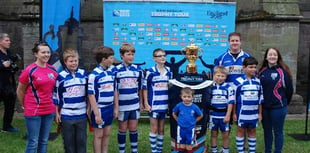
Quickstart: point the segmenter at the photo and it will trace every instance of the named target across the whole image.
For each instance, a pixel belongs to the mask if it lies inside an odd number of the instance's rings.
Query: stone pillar
[[[39,20],[40,12],[40,5],[39,0],[24,0],[23,2],[23,6],[20,13],[19,14],[19,18],[23,20],[22,25],[23,23],[22,30],[23,46],[24,50],[23,54],[24,60],[24,67],[28,66],[30,63],[34,62],[35,57],[32,53],[32,49],[36,41],[37,43],[40,39],[40,24]]]
[[[302,17],[299,10],[298,0],[250,0],[252,1],[251,5],[239,5],[242,4],[242,0],[238,0],[238,15],[237,17],[236,30],[242,34],[242,48],[249,51],[251,54],[261,62],[263,58],[265,51],[268,47],[275,47],[279,49],[281,53],[283,59],[290,68],[292,72],[293,77],[294,87],[296,86],[297,66],[298,56],[299,34],[299,21]],[[301,113],[304,109],[302,97],[298,95],[294,95],[291,105],[288,107],[294,107],[294,109],[290,109],[290,113]]]

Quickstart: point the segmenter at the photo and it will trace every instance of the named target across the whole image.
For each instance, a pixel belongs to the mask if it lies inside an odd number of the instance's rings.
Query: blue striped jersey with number
[[[143,87],[144,90],[145,88],[148,92],[148,102],[153,112],[167,112],[168,110],[168,87],[169,79],[172,79],[172,74],[170,71],[169,67],[165,67],[166,73],[162,74],[161,75],[156,66],[154,66],[146,71],[146,76],[144,80]]]
[[[66,119],[77,119],[86,118],[86,95],[87,81],[88,75],[86,71],[82,69],[77,69],[73,74],[67,69],[63,69],[59,74],[57,78],[56,85],[56,101],[54,101],[56,105],[58,105],[61,110],[61,118]]]
[[[113,66],[108,67],[110,68],[105,69],[101,66],[98,64],[96,68],[91,72],[89,76],[88,87],[88,94],[94,94],[97,103],[98,109],[107,107],[114,104],[114,99],[115,79],[115,67]]]
[[[234,81],[235,89],[236,95],[235,93],[236,99],[236,105],[237,115],[238,121],[244,122],[245,121],[256,121],[258,120],[258,116],[259,110],[258,108],[260,103],[261,105],[264,101],[263,96],[263,92],[259,78],[253,77],[249,80],[247,79],[245,75],[238,78]]]
[[[125,66],[124,64],[120,64],[116,66],[116,71],[117,71],[115,76],[116,82],[116,87],[118,91],[119,97],[119,111],[124,111],[139,110],[140,106],[139,105],[140,98],[139,96],[139,92],[142,88],[142,79],[143,77],[142,70],[139,66],[132,64]]]

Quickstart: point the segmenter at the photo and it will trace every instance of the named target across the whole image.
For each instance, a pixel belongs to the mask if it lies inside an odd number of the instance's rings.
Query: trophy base
[[[192,74],[196,74],[197,72],[197,66],[195,65],[196,66],[187,65],[186,70],[187,73]]]

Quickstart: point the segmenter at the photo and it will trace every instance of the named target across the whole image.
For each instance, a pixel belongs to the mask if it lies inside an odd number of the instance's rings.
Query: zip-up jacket
[[[277,65],[278,66],[268,67],[264,67],[259,73],[260,78],[263,89],[263,93],[265,101],[263,104],[264,109],[265,108],[277,108],[286,107],[290,102],[292,97],[293,91],[293,84],[291,79],[288,74],[281,66]]]

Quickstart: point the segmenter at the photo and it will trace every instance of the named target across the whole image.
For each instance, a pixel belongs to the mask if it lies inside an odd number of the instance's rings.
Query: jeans
[[[264,108],[263,111],[263,118],[262,123],[264,131],[265,151],[265,153],[271,153],[272,151],[272,147],[273,139],[274,137],[275,148],[274,153],[281,153],[283,146],[284,138],[283,134],[283,130],[285,119],[287,112],[287,107],[283,107],[283,108],[272,109],[268,109]]]
[[[51,125],[55,115],[55,113],[51,114],[36,116],[25,116],[25,120],[27,131],[27,143],[25,153],[46,153],[47,151],[47,147],[48,141]]]
[[[86,153],[86,149],[87,131],[87,120],[86,118],[84,119],[72,120],[68,120],[62,119],[62,135],[64,142],[65,153]]]
[[[4,103],[4,108],[3,125],[3,129],[7,129],[12,127],[11,123],[12,123],[14,112],[16,110],[14,110],[16,98],[15,91],[15,87],[14,89],[12,84],[12,87],[8,87],[4,89],[6,90],[0,90],[0,101],[3,101]]]

